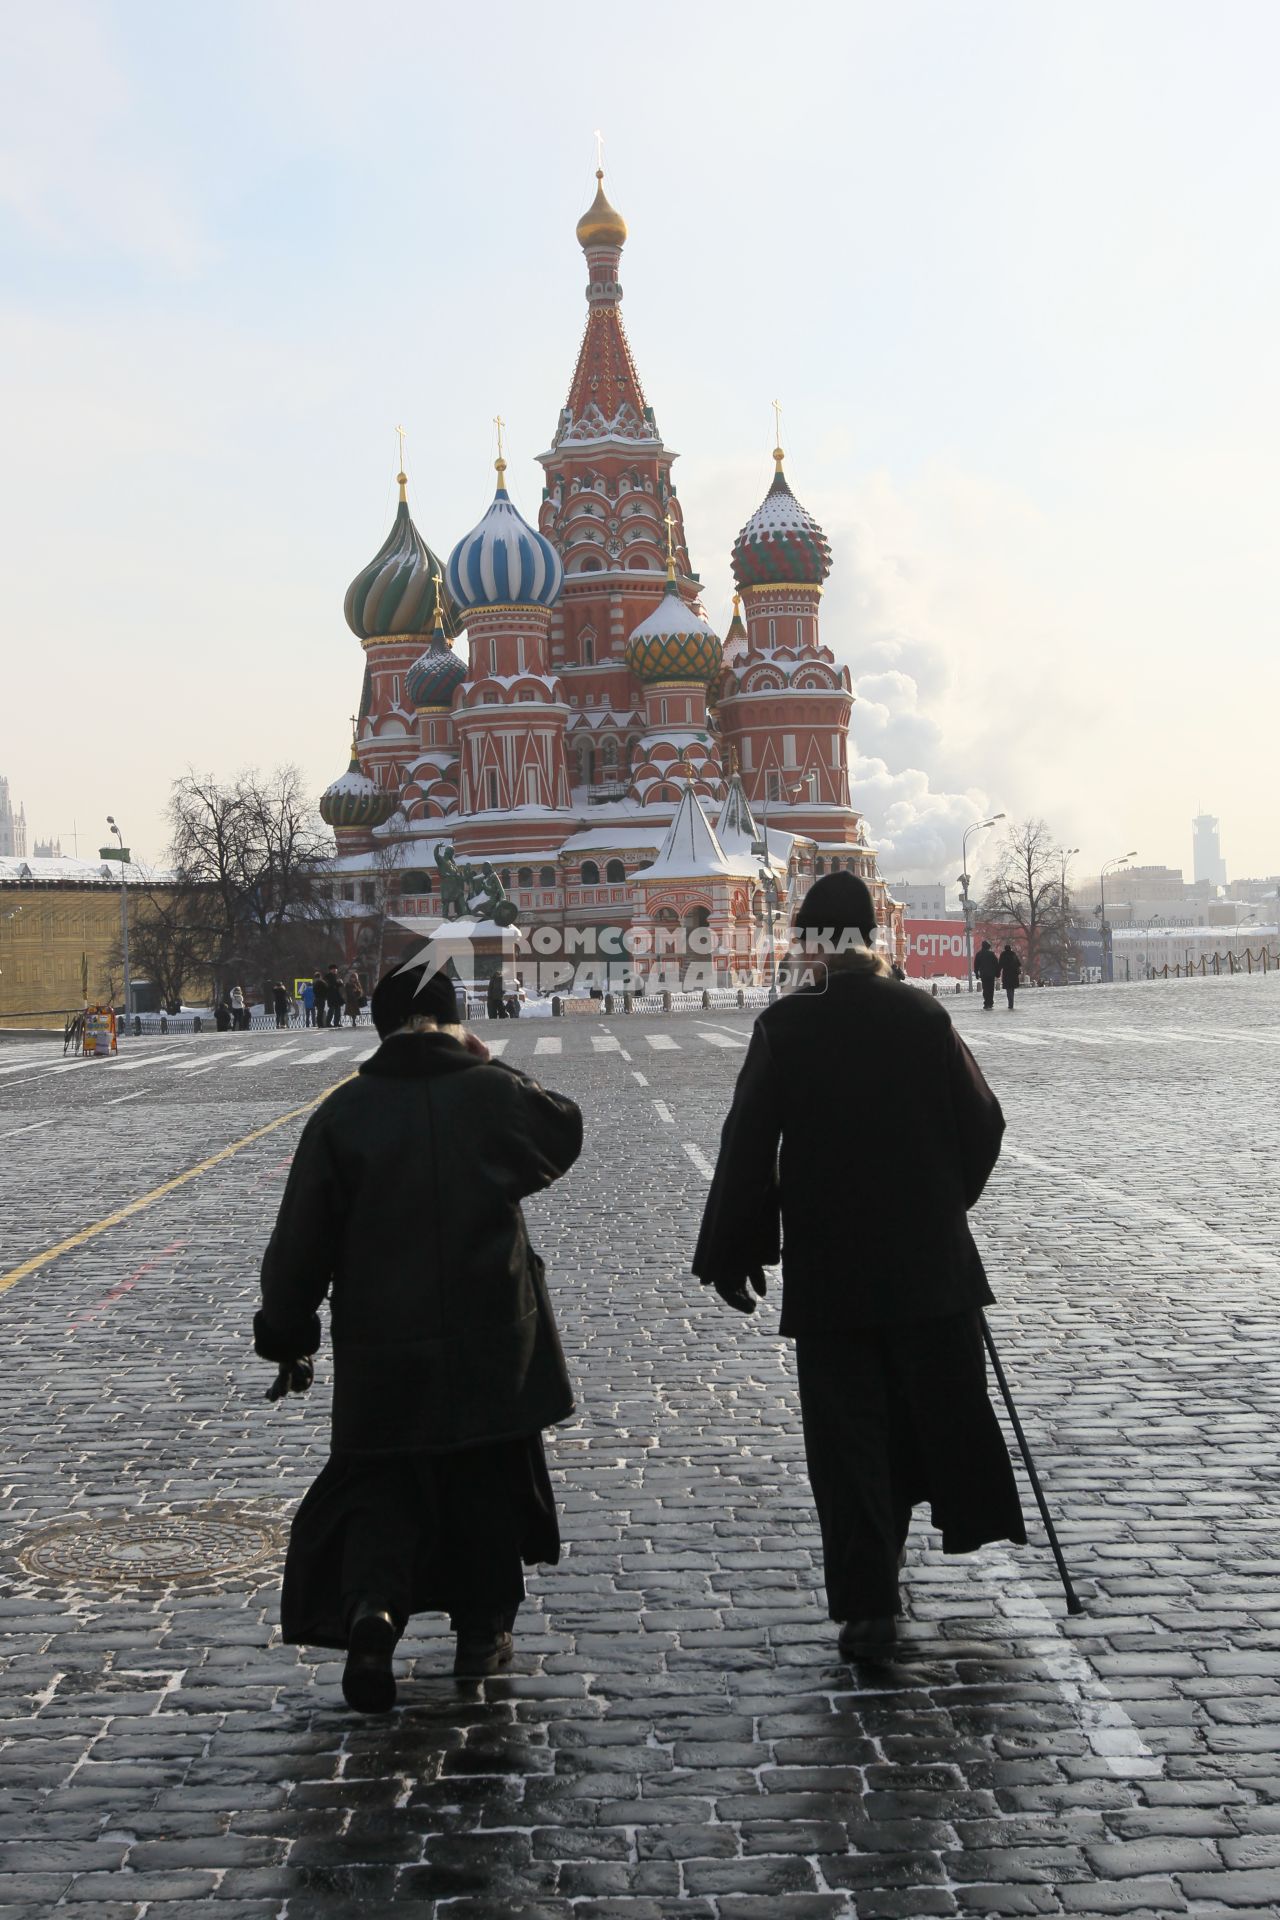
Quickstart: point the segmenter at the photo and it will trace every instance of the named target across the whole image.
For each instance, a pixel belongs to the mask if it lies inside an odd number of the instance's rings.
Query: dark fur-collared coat
[[[528,1239],[520,1202],[564,1174],[582,1150],[582,1121],[577,1105],[511,1068],[481,1059],[444,1032],[396,1034],[313,1114],[301,1137],[262,1269],[262,1307],[253,1324],[257,1352],[276,1362],[315,1351],[320,1343],[319,1305],[329,1297],[334,1364],[332,1443],[335,1454],[442,1453],[536,1433],[573,1412],[572,1394],[542,1269]]]
[[[781,1332],[785,1335],[839,1333],[945,1316],[990,1303],[993,1297],[967,1219],[996,1161],[1005,1124],[999,1104],[941,1003],[868,964],[832,969],[822,991],[807,987],[784,996],[758,1016],[722,1134],[719,1158],[691,1266],[703,1280],[741,1280],[750,1268],[783,1261]]]

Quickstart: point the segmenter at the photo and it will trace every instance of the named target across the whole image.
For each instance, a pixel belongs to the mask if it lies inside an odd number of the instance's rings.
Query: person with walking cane
[[[781,1334],[794,1340],[805,1451],[821,1532],[828,1607],[845,1659],[884,1659],[896,1645],[900,1570],[914,1506],[927,1501],[945,1553],[966,1553],[997,1539],[1025,1545],[1026,1533],[1009,1454],[987,1392],[982,1307],[994,1299],[966,1218],[996,1162],[1005,1125],[1000,1106],[941,1003],[895,980],[875,945],[877,920],[867,884],[843,870],[815,882],[797,910],[794,933],[812,975],[758,1016],[730,1109],[692,1263],[693,1272],[736,1310],[749,1314],[766,1288],[764,1268],[782,1258]]]
[[[393,1651],[412,1613],[446,1610],[456,1631],[455,1675],[483,1677],[511,1661],[515,1615],[525,1592],[521,1566],[560,1558],[558,1525],[541,1432],[572,1414],[573,1400],[541,1263],[530,1245],[519,1202],[564,1175],[582,1149],[582,1119],[575,1103],[489,1057],[484,1044],[460,1025],[452,979],[423,965],[384,974],[373,993],[372,1014],[382,1045],[316,1112],[303,1131],[262,1268],[262,1305],[254,1320],[254,1348],[280,1369],[268,1398],[308,1389],[321,1332],[317,1309],[329,1295],[334,1361],[331,1455],[293,1517],[280,1606],[283,1641],[346,1649],[343,1694],[357,1711],[385,1711],[396,1701]]]

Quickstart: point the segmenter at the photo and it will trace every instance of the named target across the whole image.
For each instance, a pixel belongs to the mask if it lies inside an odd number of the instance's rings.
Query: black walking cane
[[[979,1313],[985,1345],[1015,1434],[1065,1592],[1068,1614],[1080,1615],[1084,1610],[1071,1581],[1023,1429],[1016,1410],[1002,1365],[993,1341],[985,1315],[980,1308]]]

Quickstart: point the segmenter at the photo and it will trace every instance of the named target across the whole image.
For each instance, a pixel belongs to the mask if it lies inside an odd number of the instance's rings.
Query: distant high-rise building
[[[1226,864],[1221,852],[1218,817],[1200,813],[1193,820],[1193,872],[1196,883],[1206,881],[1215,886],[1225,886],[1227,877]]]
[[[11,800],[9,782],[6,776],[0,776],[0,857],[26,858],[27,848],[25,808],[20,805],[15,815]]]

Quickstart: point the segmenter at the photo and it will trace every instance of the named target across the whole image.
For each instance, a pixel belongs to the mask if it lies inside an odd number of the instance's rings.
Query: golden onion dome
[[[579,243],[584,249],[590,246],[603,244],[620,248],[626,242],[627,230],[625,220],[609,202],[603,190],[603,169],[596,170],[597,190],[593,202],[577,223],[576,234]]]

